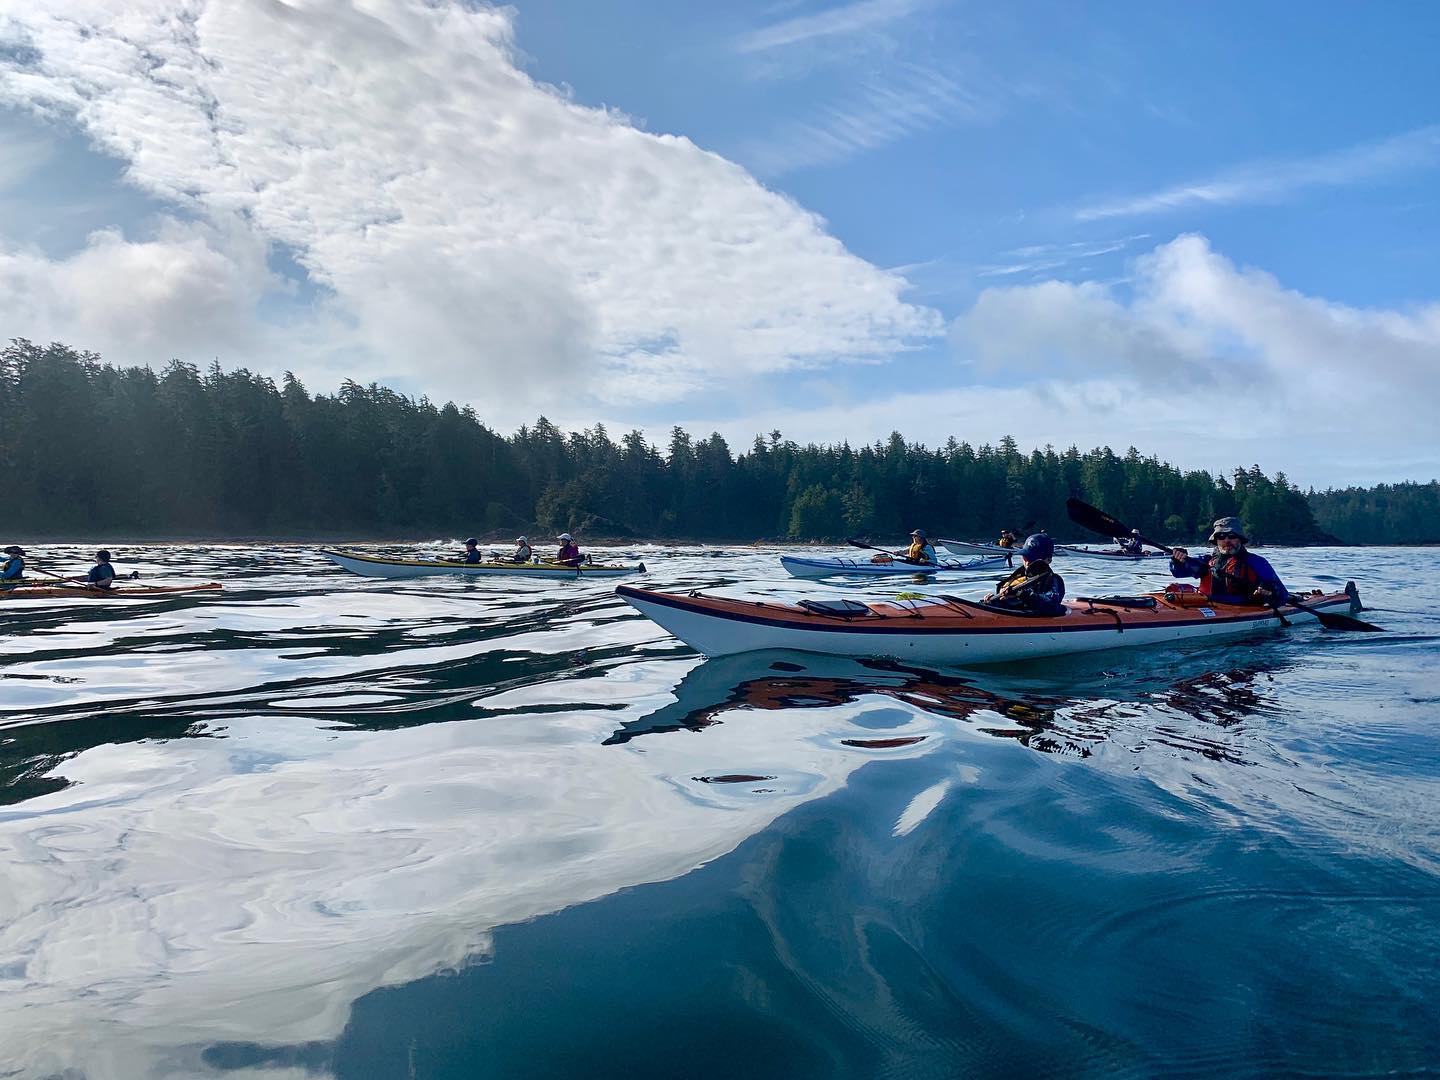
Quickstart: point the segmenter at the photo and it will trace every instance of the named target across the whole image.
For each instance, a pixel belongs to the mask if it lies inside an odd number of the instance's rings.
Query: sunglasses
[[[1243,538],[1239,534],[1232,532],[1224,532],[1215,534],[1215,539],[1219,540],[1228,539],[1234,539],[1238,540]]]

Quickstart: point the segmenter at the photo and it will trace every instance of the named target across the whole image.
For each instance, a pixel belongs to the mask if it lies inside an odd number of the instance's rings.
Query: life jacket
[[[913,562],[928,564],[934,561],[929,546],[925,541],[916,540],[911,543],[906,558]]]
[[[1249,561],[1248,551],[1241,550],[1232,555],[1214,553],[1201,571],[1199,587],[1201,592],[1207,596],[1219,595],[1243,598],[1246,602],[1250,602],[1256,588],[1264,582]]]
[[[1047,562],[1033,560],[1028,566],[1023,565],[1015,569],[996,589],[994,595],[998,598],[1003,598],[1009,595],[1021,596],[1047,587],[1051,577],[1055,576],[1053,570]]]

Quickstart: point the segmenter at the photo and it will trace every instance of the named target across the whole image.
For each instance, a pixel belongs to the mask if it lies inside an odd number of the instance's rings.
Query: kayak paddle
[[[1140,535],[1114,517],[1072,496],[1066,503],[1067,512],[1073,521],[1101,535],[1112,539],[1132,535],[1144,545],[1170,553],[1172,548]],[[1291,597],[1285,603],[1315,616],[1325,628],[1336,630],[1366,632],[1384,632],[1384,628],[1346,615],[1314,609]],[[1268,605],[1284,624],[1285,620],[1278,603],[1272,602]]]
[[[863,549],[876,551],[889,555],[893,560],[912,565],[923,566],[940,565],[929,563],[920,562],[898,554],[887,549],[865,543],[850,537],[846,542],[848,545]]]

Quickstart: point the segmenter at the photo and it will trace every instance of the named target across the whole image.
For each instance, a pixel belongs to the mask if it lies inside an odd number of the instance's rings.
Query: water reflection
[[[1045,689],[1053,682],[1043,672],[1027,681],[1040,689],[1011,689],[1027,679],[1025,673],[1004,675],[945,673],[891,661],[820,658],[798,654],[783,660],[744,656],[707,659],[688,672],[675,691],[675,700],[637,720],[624,722],[605,742],[617,746],[641,736],[681,730],[701,731],[742,710],[780,712],[851,705],[871,697],[887,698],[946,719],[973,722],[977,731],[1014,740],[1033,750],[1089,757],[1094,746],[1118,730],[1144,725],[1157,745],[1197,751],[1216,760],[1245,763],[1228,742],[1207,739],[1202,727],[1228,728],[1275,712],[1279,707],[1265,688],[1285,666],[1283,661],[1258,662],[1224,671],[1208,670],[1208,653],[1194,671],[1159,686],[1150,680],[1109,680],[1101,693],[1066,696]],[[1176,726],[1185,719],[1202,728]]]
[[[125,607],[7,609],[0,690],[0,1063],[18,1075],[193,1076],[240,1070],[468,1076],[484,1063],[509,1073],[584,1071],[605,1046],[637,1076],[694,1056],[699,1045],[773,1075],[1036,1071],[1080,1060],[1100,1072],[1155,1064],[1127,1047],[1160,1045],[1125,1018],[1087,1013],[1096,983],[1084,956],[1107,952],[1115,993],[1181,1015],[1175,991],[1158,985],[1172,908],[1207,912],[1207,942],[1186,962],[1220,993],[1257,962],[1341,992],[1264,944],[1288,930],[1255,910],[1280,882],[1325,948],[1401,956],[1405,926],[1429,925],[1423,881],[1440,876],[1435,737],[1419,720],[1433,701],[1434,638],[1416,632],[1358,642],[1305,633],[1185,650],[1142,650],[965,674],[888,663],[772,655],[703,661],[615,599],[607,583],[379,583],[351,577],[300,550],[151,548],[140,565],[226,580],[225,594]],[[714,588],[722,579],[782,597],[798,589],[765,552],[640,552],[658,586]],[[1370,933],[1313,897],[1346,893],[1361,876],[1379,906]],[[1144,584],[1128,570],[1100,569],[1085,588],[1121,592]],[[1430,985],[1376,976],[1370,983],[1413,1005]],[[1243,883],[1208,906],[1193,895],[1233,872]],[[1228,966],[1205,968],[1214,941],[1234,940]],[[1107,927],[1078,953],[1076,925]],[[1234,912],[1265,931],[1236,933]]]

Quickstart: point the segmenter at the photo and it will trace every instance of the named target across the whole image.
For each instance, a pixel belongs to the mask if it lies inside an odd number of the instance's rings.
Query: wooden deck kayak
[[[422,560],[372,555],[341,549],[321,549],[320,553],[345,570],[368,577],[401,579],[453,574],[468,577],[513,576],[566,579],[625,576],[646,571],[643,562],[634,567],[620,565],[586,564],[576,567],[553,563],[524,563],[502,562],[465,563],[454,560]]]
[[[1196,594],[1147,594],[1141,597],[1067,601],[1066,614],[1045,618],[1000,610],[951,596],[889,602],[829,601],[786,602],[660,592],[621,585],[616,593],[653,621],[703,654],[715,656],[751,651],[786,650],[858,657],[889,657],[943,664],[986,664],[1071,653],[1222,637],[1280,626],[1275,612],[1267,608],[1211,603]],[[1310,608],[1353,611],[1361,609],[1353,581],[1343,593],[1298,595]],[[1310,617],[1286,604],[1280,609],[1285,616],[1308,621]]]
[[[105,590],[80,584],[61,584],[57,582],[33,583],[24,582],[14,587],[0,588],[0,602],[9,600],[68,599],[94,601],[159,599],[174,596],[222,590],[222,584],[214,582],[176,586],[144,586],[132,584],[117,584]]]

